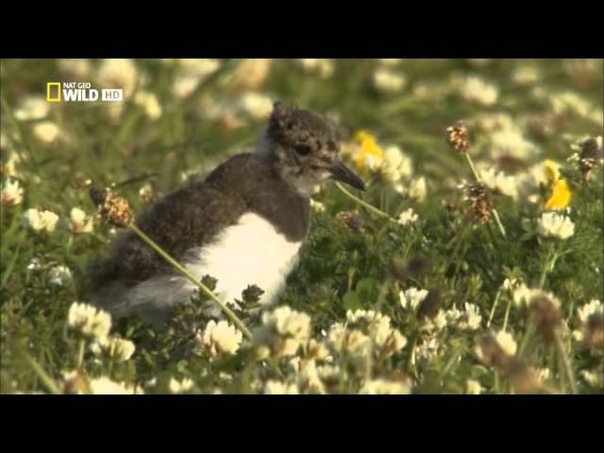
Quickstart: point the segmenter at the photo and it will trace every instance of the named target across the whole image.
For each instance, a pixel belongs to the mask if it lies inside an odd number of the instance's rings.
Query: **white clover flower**
[[[17,165],[21,162],[21,158],[19,154],[15,151],[8,147],[3,144],[0,150],[0,155],[2,158],[0,161],[0,169],[3,176],[7,178],[16,177],[20,176],[20,173],[16,170]]]
[[[158,119],[162,113],[162,109],[157,98],[155,94],[150,92],[141,90],[136,92],[133,99],[134,103],[142,108],[145,114],[149,119],[154,120]]]
[[[464,304],[465,312],[465,321],[464,328],[471,330],[475,330],[479,328],[483,316],[480,315],[478,306],[472,304],[466,303]]]
[[[517,344],[513,338],[511,334],[505,331],[498,331],[494,337],[498,344],[506,354],[510,356],[514,356],[517,350]]]
[[[455,307],[453,307],[445,312],[446,319],[449,324],[456,324],[459,320],[462,317],[463,313]]]
[[[512,80],[516,83],[520,85],[531,85],[535,83],[539,80],[540,76],[539,70],[536,66],[532,65],[521,65],[515,69],[512,73]]]
[[[58,66],[61,72],[66,74],[74,79],[82,80],[90,78],[91,71],[91,67],[90,60],[86,59],[58,59]]]
[[[497,102],[499,94],[496,86],[487,82],[480,78],[475,76],[460,77],[453,77],[453,85],[465,100],[487,106],[493,105]]]
[[[89,382],[90,388],[93,394],[143,394],[142,389],[134,389],[133,386],[125,383],[120,383],[113,381],[107,377],[101,377],[99,378],[90,380]]]
[[[40,270],[42,266],[41,263],[40,259],[36,257],[33,257],[27,267],[27,270],[31,271],[35,271]]]
[[[520,132],[521,130],[518,125],[516,120],[508,114],[499,112],[493,113],[481,113],[467,122],[468,124],[476,127],[484,132],[490,134],[499,131],[515,131]]]
[[[337,365],[327,364],[316,367],[318,377],[325,382],[333,381],[337,382],[339,379],[341,371],[340,367]]]
[[[472,66],[478,68],[484,68],[490,65],[494,62],[494,59],[486,58],[469,58],[465,60]]]
[[[171,378],[168,386],[170,392],[174,394],[183,393],[189,392],[193,387],[194,383],[190,378],[185,378],[181,381]]]
[[[496,159],[505,156],[510,156],[522,160],[530,160],[541,154],[541,149],[532,142],[526,139],[519,127],[515,126],[492,132],[489,136],[488,146],[492,157]],[[543,172],[543,166],[539,169]]]
[[[305,72],[311,74],[315,74],[324,79],[330,78],[334,71],[334,64],[332,60],[328,59],[298,59],[299,62]]]
[[[93,220],[91,216],[87,216],[85,212],[81,208],[73,207],[70,212],[70,223],[69,228],[71,232],[76,233],[89,233],[93,231]]]
[[[383,341],[382,346],[387,352],[391,353],[399,351],[405,347],[407,343],[406,337],[402,335],[398,330],[391,329],[385,341]]]
[[[551,293],[538,289],[528,288],[525,284],[521,284],[513,290],[513,300],[516,306],[530,306],[533,300],[537,298],[545,298],[551,301],[555,309],[559,309],[561,304],[559,299]]]
[[[443,310],[439,310],[437,314],[432,318],[426,319],[423,328],[427,330],[435,329],[438,330],[442,330],[447,326],[448,322],[446,314]]]
[[[399,291],[399,297],[401,305],[404,309],[416,310],[420,303],[426,298],[428,294],[428,290],[419,290],[416,288],[412,287],[404,291]]]
[[[374,73],[372,78],[374,87],[380,92],[385,93],[395,93],[400,91],[406,86],[406,78],[402,75],[385,68],[378,68]]]
[[[144,201],[149,202],[153,200],[155,196],[155,192],[151,184],[147,183],[140,188],[138,192],[139,195]],[[184,175],[186,176],[184,180],[188,179],[188,176]],[[182,173],[181,176],[182,178]]]
[[[343,324],[339,322],[334,322],[330,327],[327,333],[326,338],[327,344],[336,350],[336,351],[340,352],[342,348],[342,344],[346,333],[346,328]]]
[[[584,341],[585,337],[585,330],[587,327],[587,322],[589,318],[593,315],[602,314],[604,310],[602,302],[596,299],[592,299],[590,302],[585,304],[577,310],[577,316],[579,320],[580,326],[583,326],[583,330],[574,330],[572,333],[573,338],[577,341]]]
[[[387,178],[391,175],[390,177],[400,178],[396,170],[394,170],[390,167],[383,166],[384,160],[383,156],[367,153],[362,156],[362,167],[369,169],[372,172],[374,172],[381,168]]]
[[[349,355],[359,363],[363,363],[367,359],[371,346],[372,341],[369,337],[359,330],[355,329],[348,329],[340,323],[335,322],[330,328],[327,338],[327,345],[333,350],[338,353],[343,353]]]
[[[532,299],[540,290],[530,289],[525,284],[521,283],[517,287],[513,289],[513,299],[516,306],[528,305]]]
[[[130,59],[107,59],[102,61],[97,73],[97,81],[102,88],[120,88],[124,90],[124,97],[129,98],[133,93],[138,81],[138,75],[135,63]],[[111,103],[117,105],[122,103]]]
[[[317,370],[316,364],[315,360],[304,360],[299,369],[299,384],[301,388],[308,392],[309,391],[313,393],[321,394],[325,394],[326,392],[325,386],[319,377]]]
[[[404,183],[401,181],[394,184],[394,190],[395,190],[402,195],[408,197],[412,200],[416,201],[421,202],[425,201],[428,191],[426,187],[426,178],[422,176],[418,178],[414,178],[409,181],[410,182]]]
[[[420,176],[419,178],[415,178],[410,181],[408,185],[408,189],[405,191],[407,196],[411,199],[421,203],[421,202],[425,201],[427,194],[426,180],[424,176]],[[405,195],[404,191],[402,194]]]
[[[119,361],[125,361],[129,360],[135,351],[135,346],[132,341],[113,336],[107,336],[109,337],[100,338],[98,341],[98,345],[112,357]]]
[[[230,374],[222,371],[218,373],[218,377],[217,375],[219,381],[224,384],[228,384],[232,382],[233,380],[233,376]]]
[[[518,183],[514,176],[506,176],[503,172],[498,172],[495,168],[491,167],[487,169],[482,169],[478,171],[481,181],[489,188],[494,191],[510,197],[516,200],[518,197]]]
[[[567,112],[571,112],[590,121],[600,125],[604,122],[604,114],[602,110],[597,108],[591,103],[583,97],[572,91],[566,91],[561,93],[549,93],[548,99],[549,99],[554,114],[559,115]]]
[[[240,110],[254,119],[263,119],[268,117],[272,111],[273,107],[273,102],[269,96],[254,92],[247,92],[241,96],[239,103]]]
[[[597,372],[585,370],[582,370],[579,374],[582,379],[590,386],[594,387],[598,387],[602,386],[604,378],[601,372]]]
[[[243,59],[238,65],[233,74],[232,85],[237,88],[251,90],[258,90],[267,79],[272,63],[272,59]]]
[[[287,306],[283,306],[276,309],[271,313],[264,313],[262,318],[264,325],[272,327],[276,330],[277,333],[284,335],[290,335],[301,340],[308,340],[310,332],[310,318],[307,314],[296,311]]]
[[[415,83],[414,82],[412,92],[413,96],[419,100],[429,100],[442,99],[442,97],[449,95],[451,91],[451,87],[446,83],[431,81],[419,81]]]
[[[541,368],[543,369],[538,369],[537,371],[539,379],[541,382],[546,381],[550,378],[551,372],[549,368]]]
[[[198,110],[201,117],[208,120],[215,121],[225,130],[232,130],[247,124],[242,118],[243,110],[243,101],[240,96],[238,102],[232,101],[225,99],[217,99],[209,95],[205,95],[200,98]]]
[[[544,238],[551,238],[563,240],[573,236],[575,225],[567,216],[554,212],[544,212],[538,221],[537,226],[537,233]]]
[[[361,359],[367,358],[370,350],[371,340],[369,337],[359,330],[355,329],[346,329],[346,331],[342,347],[343,351],[347,352],[354,357]]]
[[[186,98],[195,91],[198,86],[200,82],[198,77],[194,75],[177,75],[174,79],[172,87],[172,93],[176,98],[181,100]]]
[[[370,310],[357,310],[353,312],[349,309],[346,315],[348,324],[359,328],[363,333],[367,333],[375,345],[389,355],[403,348],[407,342],[406,338],[390,326],[391,320],[389,316]],[[362,342],[361,338],[349,333],[348,335]]]
[[[603,306],[602,302],[596,299],[592,299],[589,303],[585,304],[577,310],[577,312],[579,319],[582,324],[585,324],[590,316],[596,313],[603,311]]]
[[[373,170],[377,170],[378,168],[387,180],[393,183],[400,181],[403,178],[408,178],[412,175],[413,171],[411,159],[397,146],[389,146],[384,150],[382,159],[368,152],[366,158],[370,158],[367,166]]]
[[[464,330],[477,330],[480,326],[482,318],[480,314],[479,309],[476,305],[465,302],[464,305],[464,312],[458,312],[458,318],[454,321],[458,327]],[[451,322],[449,315],[448,318],[449,322]]]
[[[46,144],[52,143],[58,138],[60,131],[59,127],[53,122],[49,121],[44,121],[33,125],[32,130],[35,137],[42,142]]]
[[[482,388],[479,382],[473,379],[468,379],[466,383],[466,394],[480,394],[482,390]]]
[[[73,276],[69,268],[65,266],[59,265],[52,267],[49,271],[49,283],[54,284],[52,285],[62,286],[69,282],[73,281]]]
[[[432,336],[425,339],[417,346],[416,351],[416,355],[417,359],[425,362],[429,362],[436,358],[440,350],[441,345],[439,341],[436,336]]]
[[[23,190],[20,186],[18,180],[13,180],[9,178],[2,184],[1,197],[1,206],[6,207],[14,206],[18,205],[22,202],[23,198]]]
[[[300,371],[300,364],[302,360],[299,356],[295,356],[291,358],[290,358],[288,362],[287,362],[291,369],[297,375]]]
[[[26,228],[30,228],[34,231],[42,231],[53,232],[59,219],[58,215],[50,211],[31,208],[22,213],[22,223]]]
[[[408,383],[399,381],[390,381],[383,379],[376,379],[367,381],[359,390],[359,394],[410,394],[410,387]]]
[[[266,382],[264,389],[264,394],[299,394],[299,390],[297,384],[293,383],[289,384],[273,380],[270,380]]]
[[[398,59],[392,58],[386,58],[382,59],[378,59],[378,61],[382,66],[391,67],[399,65],[404,60],[399,58]]]
[[[408,208],[408,209],[402,212],[399,216],[397,223],[404,226],[414,223],[419,219],[418,215],[414,212],[412,208]]]
[[[521,284],[521,283],[518,279],[512,278],[514,279],[506,278],[503,283],[501,287],[504,290],[510,292],[514,291],[514,289],[518,288]]]
[[[347,322],[352,324],[362,322],[360,321],[365,321],[369,323],[376,320],[380,320],[388,318],[387,316],[377,312],[373,310],[367,310],[360,309],[353,311],[348,309],[346,314]]]
[[[211,357],[216,357],[222,353],[231,354],[236,353],[240,346],[243,338],[242,332],[237,329],[224,320],[218,322],[211,320],[207,325],[202,335],[197,334],[197,341],[200,346],[199,349],[208,351]]]
[[[321,202],[311,199],[310,202],[311,207],[313,211],[318,213],[323,212],[326,210],[325,205]]]
[[[218,70],[220,66],[220,61],[216,59],[178,59],[174,61],[182,74],[193,76],[197,77],[200,81],[206,78],[210,75]]]
[[[111,314],[87,304],[74,302],[70,307],[68,317],[68,325],[73,328],[93,337],[99,340],[103,339],[108,336],[111,326]]]
[[[533,191],[542,184],[546,186],[549,182],[545,169],[546,168],[543,162],[536,163],[523,172],[515,175],[519,181],[519,184],[523,189],[525,193]],[[549,159],[548,164],[554,173],[559,173],[559,164]]]
[[[39,120],[45,118],[48,114],[50,110],[50,104],[41,96],[36,95],[34,96],[29,96],[25,97],[19,102],[19,106],[14,111],[14,116],[19,120],[25,121],[34,120]]]

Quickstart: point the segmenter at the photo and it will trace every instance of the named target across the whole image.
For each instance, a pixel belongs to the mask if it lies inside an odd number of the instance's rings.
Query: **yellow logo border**
[[[61,102],[61,82],[47,82],[47,87],[46,98],[47,102]],[[57,97],[52,98],[51,93],[51,87],[57,87]]]

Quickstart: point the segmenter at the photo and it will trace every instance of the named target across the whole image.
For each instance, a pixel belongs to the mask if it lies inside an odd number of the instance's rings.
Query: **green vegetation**
[[[2,205],[1,214],[0,375],[1,393],[63,392],[322,393],[600,393],[604,391],[603,239],[604,225],[602,153],[604,62],[597,60],[1,60],[1,108]],[[332,182],[313,195],[312,229],[300,262],[274,307],[258,315],[252,310],[259,294],[252,286],[242,297],[244,309],[235,311],[254,337],[252,341],[226,321],[208,321],[199,307],[210,299],[202,294],[161,329],[154,330],[135,319],[113,319],[86,306],[87,265],[106,250],[117,230],[97,216],[88,192],[91,183],[125,198],[136,213],[198,173],[208,172],[228,154],[252,147],[274,100],[289,100],[330,117],[342,131],[344,158],[363,176],[369,190],[353,195]],[[119,88],[124,90],[124,102],[46,102],[46,83],[89,82],[92,88]],[[460,146],[466,127],[470,148]]]

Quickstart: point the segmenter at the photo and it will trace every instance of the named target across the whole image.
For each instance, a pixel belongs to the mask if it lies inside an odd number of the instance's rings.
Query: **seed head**
[[[459,121],[454,125],[447,128],[447,142],[459,153],[466,153],[470,146],[467,128],[463,122]]]
[[[89,195],[97,207],[97,215],[110,224],[119,227],[127,227],[134,223],[134,215],[127,201],[123,198],[117,196],[109,189],[100,189],[93,186],[89,191]]]

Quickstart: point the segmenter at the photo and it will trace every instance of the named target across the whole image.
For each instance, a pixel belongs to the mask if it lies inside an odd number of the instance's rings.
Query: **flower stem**
[[[561,338],[559,332],[556,331],[554,334],[554,340],[559,359],[562,364],[570,390],[572,394],[577,394],[577,389],[574,374],[568,357],[564,349]]]
[[[389,216],[388,214],[381,210],[366,202],[354,195],[340,184],[337,182],[335,183],[339,190],[343,192],[346,196],[375,214],[381,217],[385,218],[397,224],[397,220]]]
[[[250,331],[228,306],[191,273],[168,254],[143,232],[133,224],[128,227],[136,234],[164,259],[175,268],[182,273],[185,277],[199,288],[220,307],[223,312],[242,332],[250,341],[253,337]]]
[[[469,154],[467,152],[463,154],[466,156],[466,160],[475,180],[477,183],[481,183],[481,180],[476,170],[472,160]]]
[[[501,290],[500,288],[496,295],[493,305],[491,309],[486,327],[489,328],[497,306],[501,295]]]
[[[503,323],[502,330],[506,331],[507,325],[509,319],[509,315],[512,303],[511,299],[510,298],[507,305]]]
[[[82,369],[84,356],[85,342],[85,341],[82,337],[79,342],[78,348],[78,352],[77,369],[80,370]]]
[[[493,216],[500,232],[505,239],[506,236],[506,232],[504,228],[497,211],[494,207],[492,210]]]
[[[547,275],[553,268],[556,260],[557,260],[557,255],[555,252],[553,244],[550,244],[550,246],[540,278],[539,289],[543,289]]]
[[[61,394],[61,391],[54,381],[42,368],[29,354],[25,354],[25,358],[41,381],[43,385],[47,388],[47,390],[53,394]]]

